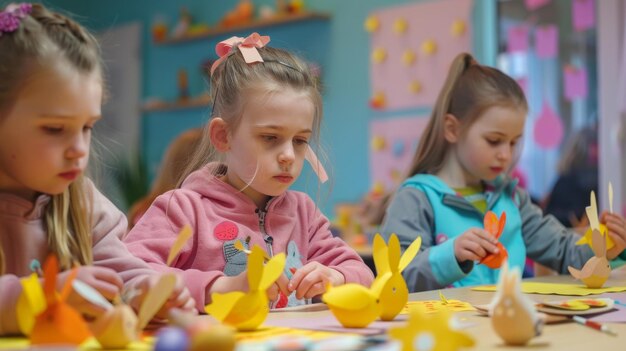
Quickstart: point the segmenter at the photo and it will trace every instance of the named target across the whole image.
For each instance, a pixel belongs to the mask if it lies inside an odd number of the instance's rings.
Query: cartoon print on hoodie
[[[235,248],[234,243],[240,239],[236,238],[236,239],[228,241],[223,244],[223,250],[225,261],[224,274],[227,276],[235,276],[241,273],[246,270],[247,262],[247,255],[246,253]],[[249,240],[241,240],[242,243],[245,249],[249,250]]]
[[[300,253],[296,243],[293,241],[289,241],[287,249],[287,253],[286,262],[284,270],[285,276],[290,280],[292,279],[293,275],[297,270],[303,266],[302,260],[302,256]],[[275,308],[280,308],[288,306],[294,306],[306,304],[306,300],[298,300],[294,291],[287,299],[281,292],[278,301],[275,306]]]

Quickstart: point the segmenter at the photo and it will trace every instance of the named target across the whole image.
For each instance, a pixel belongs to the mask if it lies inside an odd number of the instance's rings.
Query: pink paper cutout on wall
[[[520,52],[524,52],[528,50],[528,34],[529,28],[525,25],[519,25],[517,26],[513,26],[508,29],[507,34],[508,41],[507,50],[509,53]]]
[[[558,48],[558,29],[556,25],[547,25],[545,26],[537,27],[535,31],[535,39],[536,53],[537,57],[542,58],[553,58],[557,56]]]
[[[472,0],[439,0],[387,7],[369,14],[378,18],[380,23],[379,30],[370,33],[370,51],[376,48],[384,48],[388,55],[384,62],[376,64],[370,63],[371,97],[380,92],[385,93],[385,111],[421,107],[434,105],[438,94],[443,84],[453,58],[460,52],[472,52],[471,41],[472,36],[471,23]],[[394,22],[400,18],[405,18],[409,25],[402,36],[394,32]],[[431,55],[424,55],[421,45],[431,39],[436,44],[436,51]],[[417,54],[412,66],[404,64],[403,55],[409,49]],[[459,35],[454,35],[451,31],[452,26],[460,20],[466,24],[465,31]],[[420,92],[416,93],[407,88],[415,81],[422,82]]]
[[[550,3],[552,1],[550,0],[525,0],[525,5],[528,11],[532,11],[544,6]]]
[[[544,100],[540,114],[539,114],[534,126],[533,134],[535,142],[541,147],[545,149],[551,149],[560,145],[563,137],[563,125],[561,119],[553,110],[546,100]]]
[[[370,140],[375,137],[381,137],[388,141],[390,145],[404,145],[402,153],[394,152],[394,147],[389,147],[376,151],[370,149],[370,180],[372,185],[378,182],[383,184],[386,190],[394,189],[398,183],[398,179],[394,179],[394,173],[400,172],[403,175],[410,163],[414,155],[417,142],[427,124],[429,118],[425,116],[418,117],[405,117],[377,120],[370,121]]]
[[[583,31],[595,27],[595,0],[572,0],[572,20],[573,26],[576,31]]]
[[[588,95],[588,86],[587,73],[584,68],[577,68],[568,65],[564,67],[563,71],[564,79],[564,94],[566,98],[570,101],[577,99],[585,99]]]

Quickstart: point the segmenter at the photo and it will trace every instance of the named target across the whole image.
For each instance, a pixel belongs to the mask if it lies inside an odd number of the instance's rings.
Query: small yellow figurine
[[[382,310],[377,296],[369,289],[359,284],[349,283],[336,287],[328,286],[326,293],[322,297],[323,302],[325,302],[337,320],[346,328],[364,328],[380,316]]]

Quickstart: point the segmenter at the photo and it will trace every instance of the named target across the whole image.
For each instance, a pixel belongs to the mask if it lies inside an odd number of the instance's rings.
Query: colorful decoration
[[[264,266],[264,253],[263,249],[256,245],[254,245],[248,258],[247,271],[247,275],[249,290],[247,293],[236,291],[223,294],[216,293],[212,294],[212,302],[205,307],[205,311],[221,322],[232,326],[241,331],[247,331],[254,330],[262,324],[269,312],[269,302],[266,291],[281,275],[285,265],[285,254],[281,253],[273,257]]]
[[[384,92],[378,92],[371,98],[370,103],[370,107],[374,109],[381,109],[385,108],[386,104],[386,96]]]
[[[373,195],[382,196],[385,192],[385,186],[380,182],[375,182],[372,188],[372,191]]]
[[[380,22],[377,16],[369,16],[366,20],[364,24],[364,27],[367,32],[372,33],[377,31],[380,27]]]
[[[572,2],[572,21],[574,29],[579,32],[594,28],[595,26],[595,0],[577,0]]]
[[[18,324],[23,334],[27,336],[31,334],[35,321],[35,317],[43,312],[46,307],[46,303],[45,296],[40,283],[38,275],[36,273],[32,273],[29,277],[21,279],[22,291],[18,299],[16,307],[16,315],[18,320]]]
[[[401,327],[390,328],[388,332],[390,337],[401,342],[402,346],[401,351],[410,351],[417,350],[421,351],[432,350],[457,350],[464,347],[470,347],[474,346],[475,342],[468,334],[455,330],[450,327],[450,320],[451,316],[450,312],[446,310],[442,310],[437,313],[429,314],[425,313],[421,308],[413,308],[410,312],[409,319],[406,325]]]
[[[414,94],[417,94],[421,92],[422,91],[422,87],[421,83],[417,80],[413,80],[409,85],[409,91]]]
[[[406,305],[401,312],[401,314],[406,314],[410,313],[410,310],[416,306],[420,306],[420,307],[424,313],[435,313],[440,311],[444,309],[448,310],[452,312],[467,311],[472,311],[476,310],[470,303],[458,300],[448,299],[439,291],[440,300],[411,301],[408,301]]]
[[[387,245],[381,235],[377,233],[374,238],[373,243],[373,257],[376,269],[377,275],[371,287],[371,289],[378,298],[381,306],[381,313],[380,318],[386,321],[393,320],[406,304],[408,300],[408,289],[405,281],[401,273],[415,257],[419,251],[422,241],[419,235],[408,247],[405,252],[401,255],[401,249],[399,240],[395,233],[391,234]]]
[[[543,323],[537,314],[533,303],[521,292],[521,275],[518,267],[509,270],[506,262],[501,269],[496,293],[491,303],[489,313],[494,330],[507,345],[524,345],[532,338],[540,334]]]
[[[507,50],[509,53],[524,52],[528,52],[528,35],[529,29],[527,25],[517,25],[509,28],[507,32]]]
[[[437,49],[437,44],[434,40],[430,39],[425,41],[421,44],[421,48],[424,54],[428,56],[428,55],[432,55],[436,53]]]
[[[395,21],[394,22],[393,28],[395,33],[401,35],[401,34],[405,34],[408,28],[408,23],[404,18],[400,18]]]
[[[613,241],[609,235],[608,237],[608,231],[607,227],[603,224],[599,222],[597,204],[595,193],[594,191],[591,191],[590,196],[590,205],[585,208],[589,222],[590,226],[582,237],[576,243],[576,245],[582,245],[586,244],[593,248],[592,233],[593,229],[597,229],[602,235],[606,237],[606,249],[609,250],[615,245]],[[610,183],[611,187],[609,187],[609,193],[610,205],[612,205],[612,186]]]
[[[537,57],[542,58],[553,58],[557,56],[558,52],[558,27],[555,25],[546,25],[548,26],[537,27],[535,30],[535,49]]]
[[[406,49],[402,55],[402,60],[404,64],[404,65],[409,66],[413,65],[415,63],[416,59],[416,55],[414,51],[410,49]]]
[[[564,84],[564,95],[568,101],[573,101],[577,99],[585,99],[588,95],[588,83],[587,72],[584,67],[577,68],[571,65],[566,65],[563,70]]]
[[[337,320],[346,328],[364,328],[376,319],[381,315],[382,309],[378,297],[375,292],[359,284],[353,283],[350,283],[335,287],[329,286],[326,292],[322,296],[323,302],[327,304],[329,308]]]
[[[372,138],[371,142],[371,146],[373,151],[380,151],[385,149],[386,147],[386,142],[385,138],[376,136]]]
[[[497,239],[499,239],[503,231],[506,221],[506,214],[504,211],[499,220],[497,215],[491,211],[489,211],[485,214],[484,223],[485,230]],[[499,241],[495,244],[500,251],[496,254],[489,254],[481,259],[480,263],[485,265],[490,268],[495,269],[500,268],[503,263],[505,262],[508,257],[508,253],[505,247]]]
[[[377,64],[379,64],[385,61],[387,57],[387,53],[385,49],[383,48],[376,48],[372,53],[372,61]]]
[[[544,100],[541,111],[534,125],[533,132],[533,136],[536,143],[541,147],[545,149],[552,149],[557,147],[561,143],[563,136],[563,124],[560,118],[553,110],[546,100]]]
[[[71,345],[79,345],[91,335],[85,322],[79,313],[66,303],[66,300],[71,291],[71,285],[77,274],[77,270],[73,269],[70,273],[59,295],[56,290],[57,276],[59,269],[58,261],[56,255],[50,255],[46,260],[44,267],[43,291],[46,299],[46,306],[43,312],[36,316],[34,324],[30,336],[31,345],[56,345],[60,344]]]
[[[451,34],[456,37],[459,37],[465,34],[467,30],[467,26],[464,20],[455,20],[452,25],[451,28]]]

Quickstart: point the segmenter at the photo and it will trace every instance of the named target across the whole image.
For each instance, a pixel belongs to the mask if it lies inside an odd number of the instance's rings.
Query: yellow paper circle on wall
[[[414,51],[410,49],[406,49],[402,56],[402,60],[405,65],[408,66],[412,65],[415,61],[416,59],[416,55]]]
[[[461,20],[457,20],[453,22],[451,29],[451,34],[454,36],[459,36],[463,35],[466,31],[466,25],[465,21]]]
[[[376,48],[372,53],[372,59],[374,63],[381,63],[385,61],[387,57],[387,53],[385,49],[381,48]]]
[[[409,85],[409,91],[415,94],[419,93],[422,89],[422,87],[421,83],[417,80],[413,80]]]
[[[380,151],[385,149],[386,144],[386,140],[382,137],[378,136],[374,136],[371,141],[371,146],[373,151]]]
[[[394,21],[394,23],[393,28],[395,33],[398,34],[403,34],[407,31],[408,27],[408,23],[404,18],[400,18]]]
[[[380,25],[380,22],[377,16],[370,16],[365,20],[364,25],[364,27],[366,31],[371,33],[375,32],[379,29]]]
[[[433,40],[426,40],[422,45],[421,47],[423,52],[427,55],[431,55],[434,54],[437,50],[437,45],[435,41]]]

